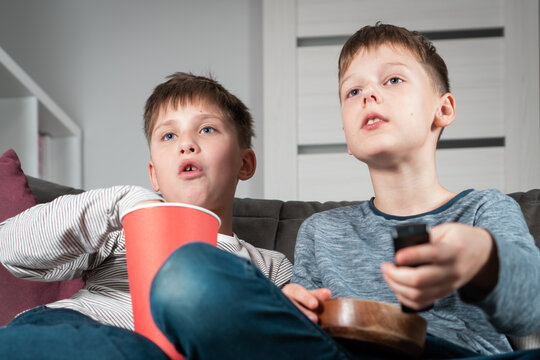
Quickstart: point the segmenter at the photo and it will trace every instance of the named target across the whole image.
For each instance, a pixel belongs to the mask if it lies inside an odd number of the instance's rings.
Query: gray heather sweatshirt
[[[432,226],[449,222],[457,222],[484,228],[491,233],[496,243],[500,264],[498,283],[492,292],[481,300],[465,302],[465,293],[461,290],[437,301],[432,310],[420,313],[428,322],[428,334],[439,337],[482,354],[490,354],[513,351],[505,335],[523,335],[540,331],[540,253],[528,229],[519,206],[513,199],[495,190],[476,191],[468,190],[461,193],[444,205],[427,213],[406,217],[388,215],[375,208],[372,200],[359,205],[339,208],[315,214],[303,223],[298,233],[292,282],[300,284],[309,289],[324,287],[330,288],[333,297],[348,297],[366,299],[398,304],[396,296],[383,279],[380,266],[385,261],[392,262],[394,253],[390,232],[393,227],[410,223],[424,222]]]

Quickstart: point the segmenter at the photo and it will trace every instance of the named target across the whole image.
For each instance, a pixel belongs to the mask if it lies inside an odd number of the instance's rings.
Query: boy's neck
[[[227,208],[227,207],[223,209],[219,209],[211,210],[217,215],[218,215],[221,221],[221,224],[218,231],[219,233],[224,235],[233,236],[232,225],[232,203],[231,206]]]
[[[434,164],[432,168],[423,164],[420,166],[411,166],[405,165],[389,169],[375,169],[370,167],[370,174],[375,195],[374,204],[377,209],[390,215],[401,216],[411,216],[431,211],[443,205],[453,198],[456,194],[446,189],[439,183]]]

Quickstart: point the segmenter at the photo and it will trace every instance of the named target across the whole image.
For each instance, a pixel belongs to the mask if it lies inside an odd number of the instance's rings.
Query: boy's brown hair
[[[178,106],[201,101],[208,105],[216,107],[222,114],[225,117],[234,124],[237,134],[239,144],[241,148],[251,148],[252,145],[251,140],[254,135],[253,124],[253,119],[248,109],[243,102],[233,95],[215,80],[209,77],[199,76],[190,73],[178,72],[167,77],[169,80],[157,86],[146,102],[144,114],[144,130],[147,141],[150,142],[157,116],[162,109],[169,105]]]
[[[431,79],[436,89],[441,95],[450,92],[450,88],[448,76],[448,71],[445,62],[436,51],[435,47],[427,38],[415,31],[411,31],[401,27],[378,22],[373,26],[366,26],[360,29],[347,40],[341,51],[338,64],[339,68],[339,74],[338,78],[341,86],[342,78],[359,50],[364,49],[371,49],[386,44],[397,46],[401,46],[410,51],[423,65]]]

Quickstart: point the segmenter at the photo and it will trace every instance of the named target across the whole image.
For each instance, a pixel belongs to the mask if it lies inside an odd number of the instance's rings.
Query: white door
[[[399,25],[423,33],[431,39],[448,66],[452,91],[456,98],[457,119],[444,133],[437,151],[437,163],[440,181],[446,187],[455,192],[468,188],[497,188],[504,192],[521,191],[540,187],[539,34],[539,3],[533,0],[453,0],[381,0],[376,2],[360,0],[263,0],[264,114],[264,171],[265,197],[287,200],[364,200],[373,196],[367,166],[347,154],[341,123],[337,90],[337,61],[341,47],[347,38],[361,27],[378,21]]]

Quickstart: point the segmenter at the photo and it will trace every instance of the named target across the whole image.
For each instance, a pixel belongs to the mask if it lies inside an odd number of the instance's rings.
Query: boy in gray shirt
[[[508,352],[512,350],[504,334],[523,335],[540,330],[540,257],[517,202],[496,190],[477,191],[472,189],[456,194],[444,188],[438,181],[435,165],[435,149],[443,128],[451,124],[455,117],[455,101],[450,91],[446,66],[431,44],[419,35],[394,26],[379,24],[372,27],[365,27],[352,36],[343,47],[339,62],[339,91],[343,122],[349,153],[368,165],[375,195],[370,201],[357,206],[340,208],[316,214],[304,222],[298,234],[292,282],[309,289],[327,288],[333,297],[351,297],[403,304],[417,311],[435,304],[429,311],[421,313],[428,322],[428,334],[484,355]],[[430,243],[400,250],[394,255],[391,232],[394,227],[413,223],[425,223],[431,226]],[[308,306],[303,312],[315,319],[317,315]]]

